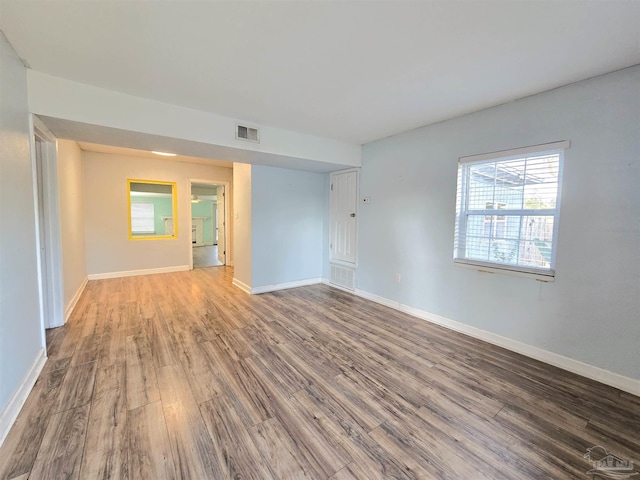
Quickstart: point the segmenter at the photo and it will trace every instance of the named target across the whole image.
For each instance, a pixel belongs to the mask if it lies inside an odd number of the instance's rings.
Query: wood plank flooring
[[[226,266],[176,273],[90,282],[67,325],[47,332],[49,359],[0,452],[0,479],[328,479],[332,480],[419,479],[584,479],[591,465],[583,456],[589,447],[600,445],[620,457],[640,463],[640,402],[639,398],[322,285],[318,285],[250,297],[231,285],[232,270]]]
[[[220,266],[224,265],[218,258],[218,245],[214,245],[210,246],[193,246],[193,264],[194,268],[199,268],[215,266]]]

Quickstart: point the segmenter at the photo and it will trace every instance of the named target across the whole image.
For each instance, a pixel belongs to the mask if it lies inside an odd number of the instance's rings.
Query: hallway
[[[218,258],[218,245],[214,245],[210,246],[200,246],[198,247],[194,246],[192,250],[193,252],[193,268],[199,268],[216,266],[220,266],[224,265]]]

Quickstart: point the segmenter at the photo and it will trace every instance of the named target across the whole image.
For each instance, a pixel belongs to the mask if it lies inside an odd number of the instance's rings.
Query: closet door
[[[357,260],[357,226],[358,170],[348,170],[347,171],[333,172],[330,177],[331,182],[330,201],[330,260],[355,264]]]

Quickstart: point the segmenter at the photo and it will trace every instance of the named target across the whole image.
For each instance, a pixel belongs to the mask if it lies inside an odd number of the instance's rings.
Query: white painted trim
[[[36,244],[36,255],[38,286],[38,307],[39,307],[41,347],[46,348],[46,336],[45,329],[48,328],[48,316],[45,310],[43,275],[42,256],[41,252],[39,210],[39,192],[37,176],[37,162],[35,140],[35,124],[41,121],[33,114],[29,116],[29,137],[32,177],[32,185],[34,208],[34,224]]]
[[[313,278],[284,283],[251,288],[251,294],[260,294],[280,290],[312,285],[322,283],[322,279],[318,277],[319,278]]]
[[[164,267],[148,269],[125,271],[101,273],[99,274],[88,274],[88,280],[95,280],[117,278],[135,276],[147,275],[185,271],[190,270],[189,265],[180,265],[178,266]]]
[[[44,203],[45,245],[47,264],[45,271],[48,277],[46,282],[48,290],[47,296],[49,305],[44,308],[48,310],[48,323],[47,328],[52,328],[56,326],[61,326],[64,322],[64,301],[62,271],[62,252],[58,186],[57,140],[37,116],[32,115],[34,126],[34,136],[43,141],[42,162],[42,170],[44,190]]]
[[[64,323],[64,307],[62,277],[62,259],[58,197],[57,160],[57,139],[37,116],[30,114],[29,120],[33,191],[35,211],[35,226],[37,246],[36,256],[38,271],[41,335],[41,346],[46,347],[45,328],[59,326]],[[38,164],[35,142],[36,136],[42,143],[40,168],[42,176],[43,196],[43,213],[39,211]],[[40,212],[43,215],[45,245],[41,245],[40,225]],[[44,250],[44,259],[42,254]]]
[[[241,281],[234,277],[232,281],[232,284],[248,294],[251,294],[251,287],[250,287]]]
[[[400,304],[392,300],[367,292],[357,289],[352,292],[359,296],[372,301],[394,309],[399,310]]]
[[[389,307],[446,328],[492,344],[560,368],[565,370],[622,390],[640,397],[640,380],[628,377],[549,351],[475,327],[392,300],[362,290],[356,289],[353,293],[358,296]],[[338,288],[334,285],[327,282],[331,287]]]
[[[47,358],[45,348],[41,348],[38,352],[29,370],[25,376],[19,387],[14,393],[7,405],[0,414],[0,447],[1,447],[22,408],[38,377],[43,368]]]
[[[88,277],[85,277],[83,281],[73,297],[67,306],[65,310],[65,314],[64,319],[65,323],[67,322],[79,300],[88,282]]]
[[[475,263],[471,260],[459,258],[454,260],[454,265],[456,266],[475,270],[481,273],[492,274],[503,274],[521,277],[547,283],[555,282],[555,272],[550,275],[543,274],[522,270],[517,267],[511,268],[501,268],[497,264],[491,265],[488,263],[479,262]]]
[[[354,166],[344,169],[345,168],[338,170],[333,170],[328,173],[333,174],[341,174],[353,172],[358,172],[358,174],[361,170],[361,166]]]

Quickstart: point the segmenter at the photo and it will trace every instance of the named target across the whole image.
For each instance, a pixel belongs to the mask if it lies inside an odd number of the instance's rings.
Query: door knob
[[[355,213],[351,213],[350,216],[351,218],[352,216],[352,218],[356,216],[356,214]]]

